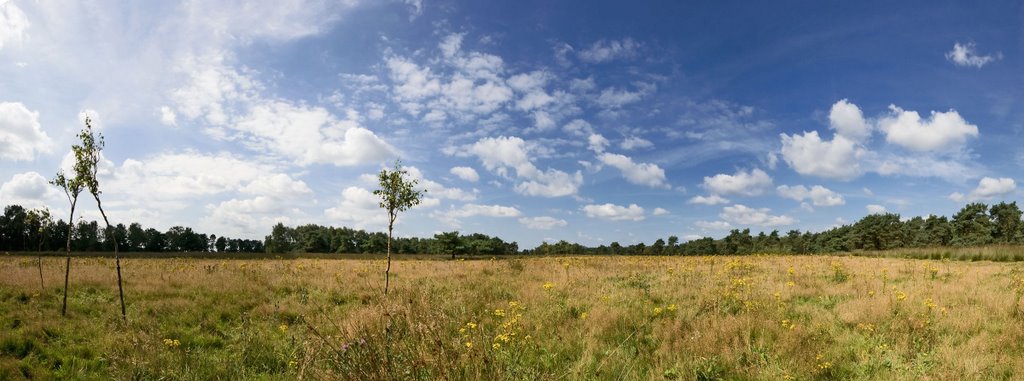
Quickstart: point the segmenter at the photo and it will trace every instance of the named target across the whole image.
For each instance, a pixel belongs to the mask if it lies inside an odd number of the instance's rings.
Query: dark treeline
[[[899,214],[888,213],[867,215],[856,223],[840,226],[818,233],[793,230],[783,233],[776,231],[752,235],[749,229],[735,229],[722,239],[703,238],[680,243],[678,237],[672,236],[667,240],[659,239],[649,246],[643,243],[627,246],[623,246],[616,242],[598,247],[588,247],[563,241],[553,244],[544,243],[532,250],[527,250],[524,254],[553,255],[575,254],[660,255],[730,255],[760,253],[800,254],[841,252],[859,250],[875,251],[892,249],[955,246],[977,246],[991,244],[1024,244],[1024,225],[1021,220],[1022,213],[1016,202],[1007,203],[1003,202],[990,207],[983,203],[972,203],[967,205],[951,218],[942,216],[916,217],[903,221]]]
[[[387,235],[382,232],[370,232],[343,227],[339,228],[311,224],[294,227],[289,227],[279,223],[272,228],[272,232],[265,240],[265,246],[268,253],[342,253],[346,254],[369,253],[384,253],[387,249]],[[402,254],[440,254],[452,256],[461,255],[507,255],[519,253],[518,243],[514,242],[508,243],[499,238],[477,233],[468,235],[462,235],[456,231],[437,234],[430,238],[403,238],[395,237],[392,243],[392,252]]]
[[[118,224],[111,227],[118,237],[120,250],[127,252],[225,252],[258,253],[264,252],[263,242],[256,240],[233,239],[198,233],[187,227],[175,226],[164,232],[151,228],[144,228],[140,223],[131,223],[130,225]],[[55,222],[48,222],[32,216],[32,212],[19,205],[10,205],[5,207],[3,216],[0,216],[0,251],[59,251],[65,248],[68,231],[68,223],[60,219]],[[75,226],[71,245],[73,251],[84,252],[96,252],[113,251],[113,242],[107,228],[101,226],[95,221],[82,221]]]
[[[429,238],[394,238],[393,252],[403,254],[477,255],[728,255],[760,253],[805,254],[865,250],[870,251],[909,248],[955,246],[977,246],[991,244],[1024,244],[1024,225],[1021,220],[1022,213],[1016,202],[1003,202],[991,206],[981,203],[970,203],[950,218],[943,216],[916,217],[903,221],[898,213],[868,215],[854,223],[819,232],[802,232],[798,230],[762,232],[753,235],[749,229],[735,229],[721,239],[705,238],[682,242],[675,235],[649,244],[641,243],[625,246],[615,242],[594,248],[563,241],[520,251],[517,243],[479,233],[463,235],[456,231],[437,234]],[[264,241],[233,239],[197,233],[190,228],[177,226],[162,232],[133,223],[126,227],[122,224],[114,226],[124,251],[171,252],[333,253],[351,254],[387,252],[387,237],[386,233],[309,224],[291,227],[278,223]],[[0,250],[9,251],[62,250],[66,238],[68,224],[61,219],[45,228],[20,205],[6,206],[0,221]],[[71,248],[76,251],[112,251],[106,230],[93,221],[80,221],[76,227]]]

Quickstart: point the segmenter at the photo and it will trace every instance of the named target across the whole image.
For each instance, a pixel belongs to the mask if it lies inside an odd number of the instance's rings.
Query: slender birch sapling
[[[70,204],[70,211],[66,244],[66,262],[62,308],[62,316],[66,316],[67,302],[67,295],[69,279],[71,255],[71,243],[75,226],[74,219],[74,214],[78,198],[83,188],[83,182],[80,174],[87,172],[81,166],[85,161],[76,160],[72,169],[74,174],[73,178],[67,178],[62,170],[59,169],[54,179],[50,183],[62,189],[64,192]],[[78,154],[76,150],[75,154],[77,158]]]
[[[389,276],[391,265],[391,252],[393,227],[398,214],[420,203],[424,190],[416,190],[415,186],[419,183],[416,179],[406,179],[407,171],[402,168],[400,161],[396,160],[393,171],[382,169],[378,176],[380,189],[374,190],[374,194],[381,198],[379,206],[388,212],[388,232],[387,255],[387,264],[385,272],[385,281],[384,294],[387,295],[389,287]]]
[[[101,152],[105,145],[103,134],[93,132],[91,117],[85,116],[85,128],[78,134],[82,145],[73,147],[77,161],[85,161],[83,168],[87,169],[83,177],[84,185],[93,196],[106,226],[107,237],[113,244],[122,318],[126,321],[126,309],[124,299],[123,286],[119,253],[119,243],[116,231],[111,225],[102,205],[98,179],[98,169],[101,158]]]

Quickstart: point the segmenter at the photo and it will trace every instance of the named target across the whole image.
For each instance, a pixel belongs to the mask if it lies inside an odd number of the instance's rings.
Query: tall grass
[[[60,305],[60,287],[38,290],[35,258],[0,257],[0,378],[223,379],[549,379],[759,379],[763,380],[806,379],[1014,379],[1024,373],[1024,318],[1017,312],[1024,266],[1014,263],[942,261],[852,257],[749,256],[745,257],[651,257],[521,258],[508,260],[398,261],[393,269],[392,292],[386,297],[380,294],[380,260],[274,260],[122,259],[131,303],[126,324],[115,313],[116,286],[109,276],[113,259],[79,259],[65,320],[52,318]],[[58,258],[43,258],[46,284],[56,285],[62,269]]]

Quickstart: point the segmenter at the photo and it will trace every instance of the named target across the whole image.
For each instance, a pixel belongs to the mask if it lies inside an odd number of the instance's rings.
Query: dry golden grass
[[[260,260],[122,259],[129,323],[120,322],[112,259],[73,259],[68,318],[59,318],[63,258],[44,258],[45,289],[40,290],[35,257],[0,257],[0,378],[40,377],[208,379],[212,378],[475,379],[890,379],[977,380],[1020,378],[1024,370],[1024,313],[1017,313],[1024,288],[1024,266],[1014,263],[966,262],[825,256],[752,256],[744,257],[586,257],[451,261],[400,260],[392,270],[392,294],[382,296],[383,260]]]

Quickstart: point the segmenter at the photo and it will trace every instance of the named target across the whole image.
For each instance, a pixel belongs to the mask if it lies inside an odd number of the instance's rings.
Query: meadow
[[[73,258],[67,318],[60,316],[64,258],[44,256],[42,286],[35,256],[2,256],[0,264],[0,379],[353,379],[692,380],[746,379],[761,380],[983,380],[1024,378],[1024,316],[1020,308],[1024,287],[1024,264],[1014,262],[929,260],[881,257],[756,255],[737,257],[564,257],[452,260],[400,259],[393,264],[390,295],[382,295],[384,262],[379,259],[122,259],[129,319],[121,321],[112,258]]]

